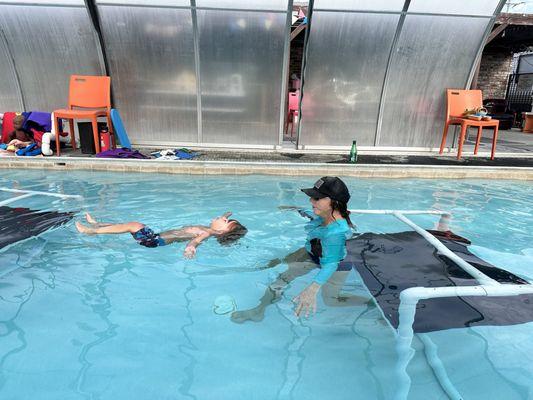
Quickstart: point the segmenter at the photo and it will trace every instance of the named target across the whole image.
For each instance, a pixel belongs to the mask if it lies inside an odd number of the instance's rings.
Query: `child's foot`
[[[78,231],[85,234],[93,234],[94,232],[88,227],[84,225],[79,222],[76,222],[75,225]]]
[[[92,224],[96,224],[97,222],[89,213],[85,213],[85,217],[88,223]]]
[[[264,307],[258,307],[253,309],[241,311],[236,311],[231,314],[231,320],[236,323],[243,323],[247,321],[259,322],[263,320],[264,316]]]

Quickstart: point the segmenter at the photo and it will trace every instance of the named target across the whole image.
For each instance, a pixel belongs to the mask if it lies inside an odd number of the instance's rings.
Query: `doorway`
[[[302,82],[308,26],[309,26],[309,1],[293,2],[292,13],[292,17],[287,58],[288,58],[288,66],[285,102],[285,115],[283,127],[283,147],[297,147],[300,121],[300,108],[302,93]]]

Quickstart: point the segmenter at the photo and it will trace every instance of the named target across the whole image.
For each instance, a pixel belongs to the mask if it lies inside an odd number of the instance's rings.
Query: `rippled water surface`
[[[356,307],[326,307],[320,299],[318,313],[310,319],[295,319],[290,300],[312,280],[313,273],[293,281],[281,300],[270,307],[261,322],[234,323],[225,312],[235,304],[240,311],[256,306],[266,287],[287,265],[264,269],[269,260],[283,256],[304,245],[304,220],[295,213],[278,211],[278,205],[306,205],[308,200],[299,188],[312,185],[314,178],[267,177],[263,176],[225,177],[3,170],[0,186],[83,195],[83,202],[28,198],[14,205],[79,211],[75,219],[80,221],[85,210],[104,222],[141,221],[158,231],[188,224],[208,224],[211,218],[230,210],[250,231],[237,245],[222,248],[213,238],[200,246],[195,260],[184,260],[182,243],[154,249],[138,246],[130,236],[87,236],[78,234],[72,223],[0,252],[0,399],[391,399],[397,390],[394,366],[397,360],[394,333],[371,301]],[[452,230],[472,240],[471,250],[490,262],[533,281],[533,192],[531,183],[514,181],[396,180],[345,179],[352,193],[351,209],[439,209],[453,212]],[[466,399],[533,399],[533,323],[513,326],[454,329],[428,334],[452,385]],[[407,371],[412,380],[409,399],[447,399],[429,364],[421,341],[414,339],[415,354]],[[353,216],[359,231],[396,232],[407,228],[390,216]],[[344,291],[367,296],[358,276],[352,271]],[[432,228],[436,217],[416,216],[412,220],[426,228]],[[0,201],[12,195],[0,192]]]

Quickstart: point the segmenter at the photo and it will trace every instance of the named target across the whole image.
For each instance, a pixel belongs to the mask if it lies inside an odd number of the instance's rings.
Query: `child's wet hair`
[[[235,220],[228,220],[228,222],[233,222],[233,228],[229,232],[216,236],[217,240],[221,245],[228,246],[236,242],[247,233],[247,228],[242,225],[239,221]]]

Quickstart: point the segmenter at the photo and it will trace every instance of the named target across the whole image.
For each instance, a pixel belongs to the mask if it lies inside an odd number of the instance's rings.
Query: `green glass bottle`
[[[357,149],[356,140],[353,140],[350,152],[349,158],[349,162],[352,163],[356,163],[357,161]]]

